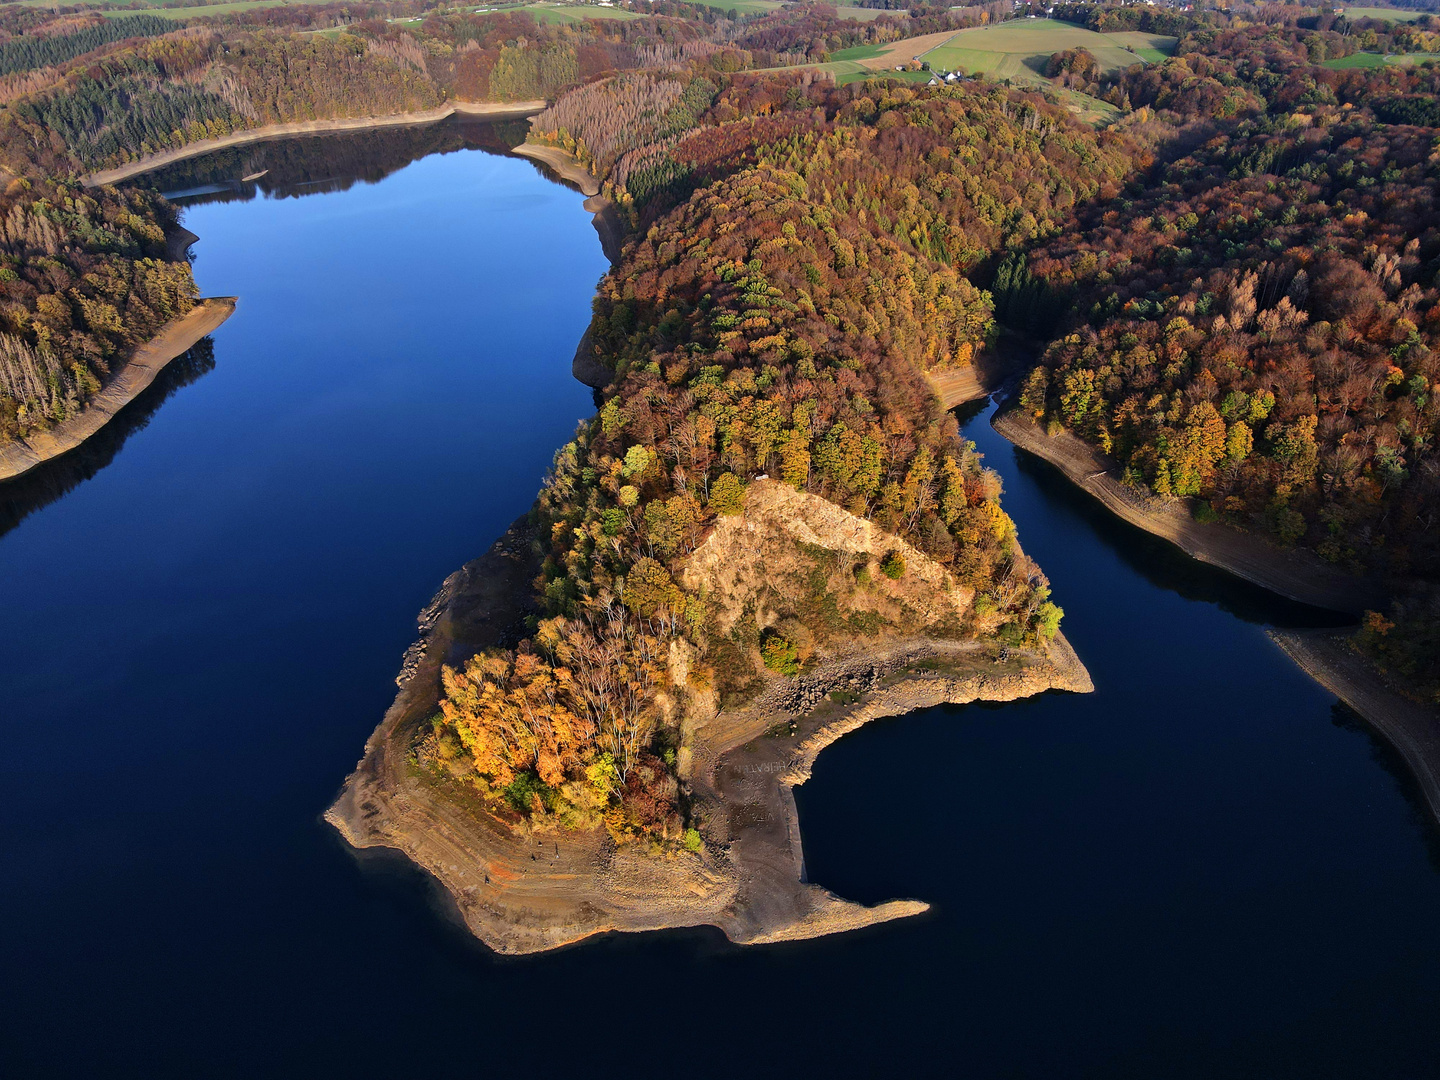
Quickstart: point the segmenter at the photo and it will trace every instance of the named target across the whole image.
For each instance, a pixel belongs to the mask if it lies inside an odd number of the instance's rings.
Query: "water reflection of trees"
[[[13,480],[0,483],[0,536],[5,535],[32,513],[56,501],[109,465],[132,434],[144,428],[167,399],[214,368],[213,339],[206,337],[165,367],[148,388],[127,405],[96,433],[75,449]]]
[[[451,117],[435,123],[352,132],[335,132],[271,140],[234,146],[175,163],[133,178],[132,185],[156,188],[185,204],[247,201],[262,193],[274,199],[346,190],[359,182],[375,184],[412,162],[431,155],[476,149],[505,154],[524,141],[528,121],[479,122],[469,118]],[[248,182],[244,178],[263,174]]]

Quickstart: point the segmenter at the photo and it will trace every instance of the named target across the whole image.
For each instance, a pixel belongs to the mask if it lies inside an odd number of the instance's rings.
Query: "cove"
[[[0,539],[0,673],[7,831],[0,896],[4,935],[0,1068],[14,1076],[340,1076],[564,1072],[631,1076],[679,1066],[692,1075],[1318,1076],[1417,1075],[1431,1070],[1440,960],[1432,923],[1440,898],[1430,830],[1416,819],[1387,753],[1263,637],[1263,624],[1308,625],[1328,618],[1229,580],[1116,523],[990,431],[985,411],[967,413],[965,430],[1002,474],[1022,542],[1048,573],[1098,693],[916,714],[862,728],[825,751],[798,795],[810,878],[859,901],[911,894],[934,905],[928,915],[822,941],[741,950],[710,930],[609,938],[517,962],[490,955],[453,924],[428,881],[399,856],[354,857],[319,819],[386,705],[418,611],[446,574],[483,550],[530,501],[550,457],[594,405],[568,371],[605,260],[578,195],[503,154],[506,133],[436,129],[263,144],[242,160],[188,163],[186,226],[198,235],[196,275],[204,292],[240,295],[241,307],[201,357],[89,475],[57,480]]]

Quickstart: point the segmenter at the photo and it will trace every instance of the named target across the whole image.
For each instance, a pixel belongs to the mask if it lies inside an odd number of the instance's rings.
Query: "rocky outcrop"
[[[1010,699],[1051,690],[1089,692],[1091,680],[1063,637],[1046,651],[1002,650],[978,643],[914,638],[862,644],[818,664],[802,681],[773,676],[765,692],[744,708],[714,709],[712,697],[696,694],[683,724],[679,773],[689,786],[692,815],[705,840],[701,852],[646,853],[639,844],[616,845],[605,831],[542,831],[496,819],[465,786],[413,766],[408,758],[414,735],[439,702],[439,667],[518,635],[537,569],[523,520],[486,554],[450,577],[420,618],[421,640],[407,652],[399,694],[326,817],[356,848],[389,847],[402,851],[437,879],[472,932],[498,952],[529,954],[602,933],[712,924],[740,943],[765,943],[839,932],[925,911],[922,900],[897,900],[871,907],[848,902],[807,881],[792,788],[806,779],[820,749],[869,720],[941,704]],[[823,501],[772,485],[753,491],[745,519],[723,524],[717,550],[733,539],[751,541],[772,527],[861,550],[894,544],[825,510]],[[688,651],[678,647],[670,662],[683,685]]]

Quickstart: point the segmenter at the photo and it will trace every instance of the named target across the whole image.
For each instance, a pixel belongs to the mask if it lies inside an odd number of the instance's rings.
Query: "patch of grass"
[[[903,9],[890,10],[875,8],[869,8],[836,4],[836,17],[858,21],[872,21],[882,15],[888,15],[900,17],[908,17],[908,12]]]
[[[616,8],[604,8],[592,5],[577,5],[532,3],[504,10],[529,13],[537,22],[557,24],[573,24],[589,19],[631,20],[644,17],[636,13]]]
[[[1381,7],[1344,7],[1343,12],[1349,19],[1371,18],[1394,22],[1411,22],[1430,12],[1412,11]]]
[[[922,84],[929,81],[934,73],[927,71],[913,71],[899,72],[888,70],[863,70],[836,75],[836,84],[842,86],[862,81],[868,78],[891,79],[906,82]]]
[[[1405,54],[1393,54],[1385,55],[1376,53],[1362,52],[1346,57],[1324,61],[1320,66],[1336,70],[1342,70],[1356,68],[1371,69],[1389,65],[1401,65],[1418,64],[1440,59],[1440,53],[1430,52],[1417,52]]]
[[[1133,52],[1148,62],[1155,63],[1173,55],[1179,41],[1177,37],[1139,32],[1116,32],[1101,35],[1114,45]]]
[[[746,15],[776,11],[784,5],[776,0],[685,0],[698,6],[710,7],[724,11],[733,11],[740,15]]]
[[[876,43],[844,49],[831,54],[831,61],[855,61],[867,59],[882,55],[891,43]]]
[[[282,6],[288,3],[299,4],[325,3],[329,0],[236,0],[236,2],[204,6],[165,8],[160,7],[132,8],[120,10],[100,10],[100,14],[109,19],[123,18],[142,13],[173,19],[178,21],[197,17],[226,14]]]
[[[1045,83],[1044,69],[1050,56],[1062,50],[1084,47],[1094,55],[1105,73],[1120,71],[1140,61],[1140,57],[1123,46],[1136,44],[1128,40],[1116,42],[1111,37],[1072,24],[1050,19],[1023,19],[960,31],[940,46],[922,55],[922,59],[942,70],[962,70],[969,74],[982,73],[994,78]],[[1138,35],[1146,40],[1143,47],[1158,49],[1149,35]]]
[[[1362,69],[1378,68],[1386,65],[1386,57],[1378,53],[1359,52],[1346,57],[1332,59],[1324,62],[1320,65],[1333,70]]]

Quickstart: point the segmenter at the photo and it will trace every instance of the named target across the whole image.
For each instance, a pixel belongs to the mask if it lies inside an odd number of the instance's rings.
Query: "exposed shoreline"
[[[992,422],[994,429],[1015,445],[1048,461],[1120,518],[1180,547],[1186,554],[1291,599],[1321,607],[1352,613],[1385,607],[1386,593],[1377,582],[1346,575],[1306,552],[1290,552],[1221,525],[1195,523],[1181,501],[1148,501],[1124,488],[1108,471],[1108,463],[1092,448],[1067,431],[1051,437],[1015,409],[998,412]],[[1350,630],[1270,630],[1266,632],[1301,670],[1352,708],[1400,753],[1420,787],[1433,816],[1440,824],[1440,710],[1415,702],[1397,691],[1381,672],[1349,645]]]
[[[224,137],[197,141],[175,149],[159,152],[115,168],[92,173],[81,178],[81,182],[87,187],[118,183],[161,167],[228,147],[301,135],[423,124],[439,121],[453,115],[474,116],[498,119],[523,117],[542,110],[547,102],[538,100],[513,103],[485,103],[449,102],[437,109],[372,117],[345,118],[269,125],[234,133]]]
[[[1045,460],[1123,520],[1176,545],[1188,555],[1290,599],[1319,607],[1357,615],[1367,609],[1384,609],[1387,591],[1376,581],[1351,575],[1326,563],[1308,551],[1282,549],[1253,534],[1243,533],[1221,524],[1195,522],[1184,501],[1148,499],[1124,486],[1110,473],[1111,464],[1068,430],[1052,437],[1017,410],[1006,407],[997,412],[991,423],[995,430],[1013,444]]]
[[[1378,669],[1350,646],[1345,630],[1269,630],[1269,635],[1304,672],[1338,697],[1376,729],[1401,754],[1419,786],[1433,817],[1440,823],[1440,710],[1415,702],[1395,690]]]
[[[80,412],[49,430],[0,445],[0,482],[13,479],[79,446],[145,390],[165,367],[218,327],[234,312],[237,300],[233,296],[201,299],[189,313],[168,323],[150,340],[138,346],[105,386]]]
[[[1094,685],[1065,638],[1056,638],[1048,655],[1017,649],[1006,661],[980,643],[910,639],[836,658],[801,681],[814,692],[832,684],[866,687],[857,703],[839,707],[827,700],[799,715],[780,706],[797,685],[786,679],[745,708],[721,712],[690,731],[680,769],[691,785],[692,810],[706,842],[703,854],[645,855],[634,844],[617,847],[603,830],[534,832],[498,822],[456,785],[448,788],[406,761],[416,727],[434,712],[439,696],[439,668],[499,640],[524,613],[534,568],[523,518],[486,554],[450,577],[420,618],[421,638],[406,654],[397,697],[325,818],[356,848],[391,847],[404,852],[448,890],[468,928],[497,953],[524,954],[560,947],[599,933],[714,925],[736,943],[753,944],[817,937],[924,912],[929,905],[917,900],[896,900],[870,907],[849,902],[806,880],[792,787],[804,782],[818,753],[837,739],[873,719],[949,703],[1012,700],[1054,689],[1088,693]],[[938,658],[950,671],[913,670],[916,661]],[[789,734],[773,735],[778,721],[794,722]]]

